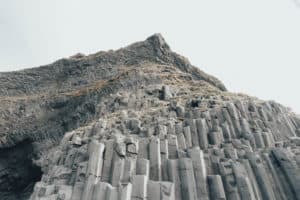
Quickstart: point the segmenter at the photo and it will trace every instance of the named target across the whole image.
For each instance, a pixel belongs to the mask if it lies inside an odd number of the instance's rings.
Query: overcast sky
[[[191,63],[222,80],[230,91],[246,93],[267,100],[274,100],[290,107],[300,114],[300,0],[250,0],[246,1],[236,0],[196,0],[192,1],[158,0],[145,1],[141,0],[116,1],[84,0],[50,0],[46,1],[36,0],[1,0],[0,7],[0,71],[9,71],[38,66],[50,63],[62,57],[67,57],[79,52],[86,54],[94,53],[100,50],[117,49],[133,42],[143,40],[154,33],[161,33],[173,50],[189,58]]]

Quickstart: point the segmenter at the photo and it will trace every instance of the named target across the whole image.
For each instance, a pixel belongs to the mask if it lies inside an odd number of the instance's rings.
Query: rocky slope
[[[0,73],[0,199],[12,199],[49,200],[55,199],[74,200],[92,200],[96,199],[115,200],[143,199],[156,200],[162,199],[167,200],[222,199],[237,200],[242,199],[300,199],[300,119],[285,107],[275,102],[266,102],[246,95],[230,93],[218,79],[207,74],[192,65],[183,57],[171,51],[161,35],[157,34],[145,40],[115,51],[101,52],[87,56],[79,54],[66,59],[62,59],[46,66],[14,72]]]

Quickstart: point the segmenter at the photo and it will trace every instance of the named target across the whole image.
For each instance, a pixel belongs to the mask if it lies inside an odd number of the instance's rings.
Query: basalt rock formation
[[[19,199],[42,200],[168,200],[226,199],[230,200],[281,199],[285,200],[300,199],[300,118],[285,107],[273,101],[264,101],[242,94],[230,93],[218,79],[203,72],[189,63],[187,59],[173,52],[160,34],[156,34],[145,40],[115,51],[101,52],[86,56],[82,54],[59,60],[49,65],[15,72],[0,73],[0,199],[11,200]]]

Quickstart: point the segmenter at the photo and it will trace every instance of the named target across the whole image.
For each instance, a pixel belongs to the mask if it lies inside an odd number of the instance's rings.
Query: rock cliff
[[[0,73],[0,199],[61,200],[144,200],[196,200],[225,199],[232,200],[279,199],[287,200],[300,198],[300,118],[285,107],[273,101],[264,101],[246,95],[229,92],[221,81],[191,65],[187,59],[173,52],[159,33],[144,40],[114,51],[100,52],[86,56],[80,53],[45,66],[13,72]]]

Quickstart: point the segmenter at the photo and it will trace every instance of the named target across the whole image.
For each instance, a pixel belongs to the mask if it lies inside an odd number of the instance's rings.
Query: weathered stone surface
[[[120,182],[123,175],[124,169],[124,163],[125,163],[124,159],[118,159],[118,160],[114,162],[111,181],[112,186],[118,186],[119,182]]]
[[[71,195],[71,200],[81,200],[81,195],[83,191],[84,187],[84,183],[78,182],[76,183],[75,184],[73,188],[72,197]]]
[[[282,149],[274,149],[272,152],[275,158],[279,164],[287,180],[290,187],[293,192],[295,200],[296,199],[300,199],[300,189],[299,191],[300,185],[300,169],[292,159],[286,150]]]
[[[207,176],[208,183],[210,190],[210,195],[212,199],[221,200],[226,200],[226,198],[225,194],[221,177],[218,175],[211,175]]]
[[[91,200],[105,199],[106,200],[109,195],[109,191],[112,187],[109,183],[101,182],[98,183],[94,185],[94,189],[91,193],[90,195],[92,195],[92,196]],[[85,197],[82,197],[82,199],[85,199]]]
[[[181,183],[179,169],[179,165],[178,160],[168,160],[167,164],[168,168],[168,175],[169,181],[173,182],[174,183],[175,191],[175,199],[178,200],[184,199],[184,197],[182,197]]]
[[[148,196],[147,194],[147,199],[152,200],[173,200],[175,199],[175,195],[174,184],[170,182],[162,182],[148,181],[147,190]]]
[[[233,170],[237,184],[241,199],[250,200],[254,200],[256,199],[251,183],[249,179],[248,174],[245,168],[242,164],[238,163],[233,163]]]
[[[113,200],[149,199],[174,200],[200,199],[257,200],[269,199],[280,200],[300,199],[299,189],[300,147],[300,118],[285,107],[272,101],[267,102],[241,94],[230,93],[218,79],[206,74],[192,65],[184,58],[173,52],[161,36],[157,34],[145,40],[115,51],[101,52],[87,56],[77,55],[62,59],[46,66],[14,72],[0,73],[0,199],[19,200],[27,199],[34,200],[90,200],[94,199]]]
[[[199,144],[202,149],[207,149],[208,145],[208,134],[207,136],[208,132],[208,127],[207,127],[205,119],[197,119],[196,121],[198,134],[199,136]]]
[[[226,192],[226,195],[227,199],[234,200],[240,199],[236,182],[235,177],[233,173],[232,166],[230,162],[222,162],[220,165],[220,174],[222,175],[224,183],[224,188]]]
[[[190,128],[191,135],[192,145],[196,147],[197,146],[199,146],[199,138],[197,130],[196,123],[195,119],[188,119],[186,123],[187,123],[187,124]]]
[[[168,155],[170,156],[167,156],[171,159],[175,159],[178,158],[178,152],[177,154],[178,148],[178,143],[177,136],[175,135],[168,135]]]
[[[161,180],[161,159],[160,146],[160,142],[159,138],[152,138],[149,145],[150,164],[150,178],[157,181]]]
[[[148,177],[143,175],[134,175],[132,181],[132,194],[131,199],[134,200],[146,200],[147,198],[147,189]]]
[[[105,145],[94,140],[89,144],[89,150],[88,148],[89,154],[89,158],[87,170],[87,176],[92,175],[102,178],[101,177],[103,162],[103,154],[105,147]]]
[[[120,189],[119,199],[122,200],[131,200],[132,192],[132,185],[133,184],[129,183],[126,185],[122,185]]]
[[[208,199],[208,195],[206,182],[206,178],[207,174],[206,169],[203,152],[200,148],[195,148],[193,149],[189,149],[188,154],[189,156],[192,160],[193,164],[193,168],[195,177],[197,193],[197,196],[203,200]]]
[[[131,180],[131,178],[135,173],[136,175],[136,160],[134,159],[127,158],[126,160],[125,158],[124,164],[123,171],[121,179],[121,183],[124,184],[129,184]],[[147,172],[145,172],[145,175],[147,175]]]
[[[187,126],[185,127],[184,128],[184,134],[186,142],[186,144],[188,148],[192,147],[192,140],[191,135],[190,128],[191,127]]]
[[[272,187],[271,188],[271,183],[266,171],[262,162],[262,160],[259,156],[254,153],[249,153],[248,156],[249,161],[251,165],[256,178],[256,179],[261,191],[263,199],[275,199],[274,191]]]
[[[195,180],[193,165],[192,160],[187,158],[182,158],[180,159],[179,160],[179,170],[181,185],[181,187],[183,199],[191,200],[195,200],[199,197],[197,197],[197,192]]]
[[[101,181],[105,182],[109,182],[109,181],[111,177],[112,166],[112,162],[114,154],[114,143],[116,143],[112,140],[107,140],[105,144],[106,150],[104,156],[102,171]]]
[[[148,177],[149,177],[150,171],[150,164],[149,160],[143,159],[137,159],[136,166],[136,174],[139,175],[144,175]]]
[[[172,98],[172,94],[170,90],[169,86],[164,85],[162,88],[162,99],[165,100],[170,100],[168,99]]]
[[[96,183],[96,177],[93,175],[89,175],[84,185],[84,189],[81,195],[81,199],[84,199],[89,200],[93,199],[94,194],[92,193],[98,192],[98,186],[100,187],[100,185],[99,185],[95,186]],[[94,188],[95,187],[95,190]]]

